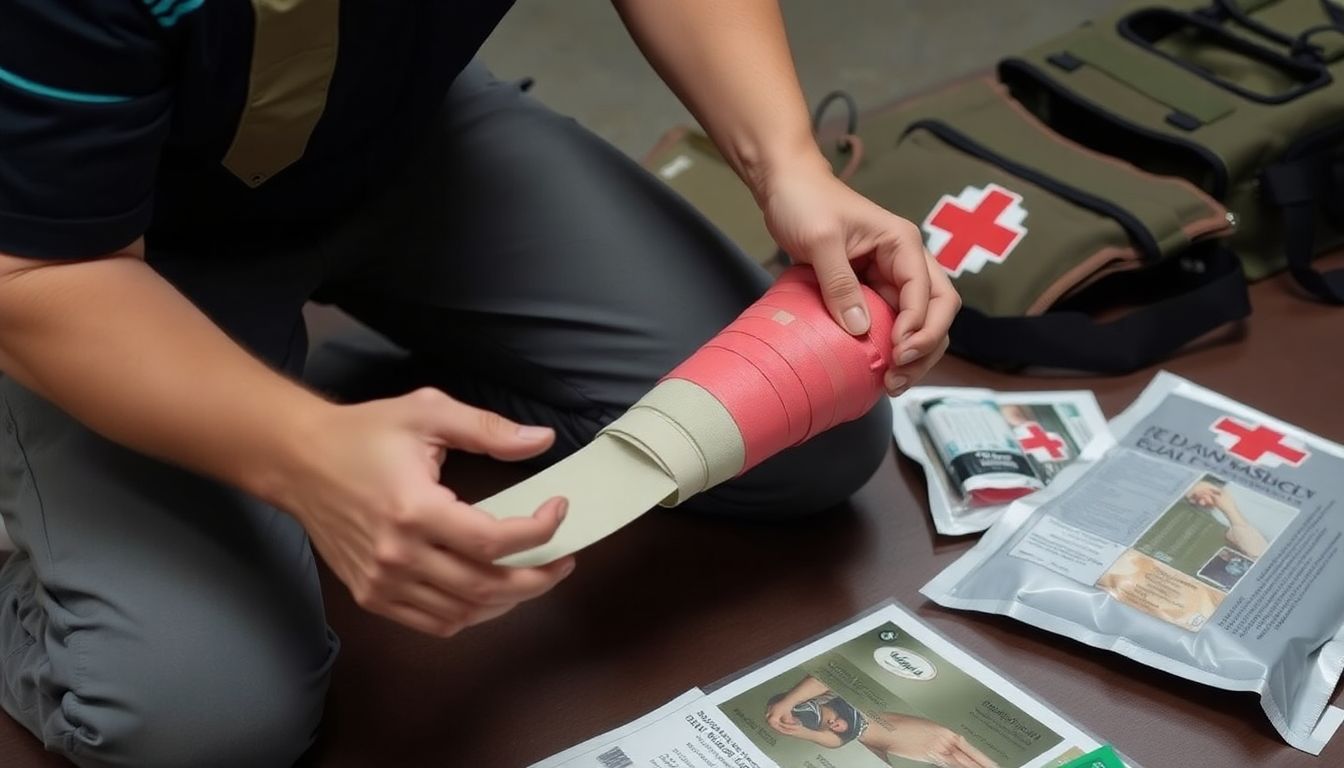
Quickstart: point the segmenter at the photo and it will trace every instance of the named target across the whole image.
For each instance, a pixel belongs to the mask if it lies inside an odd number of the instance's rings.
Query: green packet
[[[1106,745],[1066,764],[1060,768],[1125,768],[1125,764],[1120,759],[1111,746]]]

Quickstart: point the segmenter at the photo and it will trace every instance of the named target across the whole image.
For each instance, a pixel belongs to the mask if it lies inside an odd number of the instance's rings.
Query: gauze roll
[[[594,543],[658,504],[673,506],[835,426],[863,415],[885,394],[882,381],[892,350],[893,311],[873,290],[862,288],[871,322],[868,334],[855,337],[837,325],[826,309],[813,270],[799,266],[786,271],[766,294],[680,365],[580,451],[539,474],[478,504],[496,517],[528,515],[547,499],[561,494],[570,500],[570,512],[551,543],[499,561],[513,566],[545,563]]]

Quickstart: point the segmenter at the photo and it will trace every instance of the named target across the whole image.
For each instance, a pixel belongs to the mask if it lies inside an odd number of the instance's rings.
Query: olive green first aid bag
[[[1344,242],[1344,83],[1344,9],[1323,0],[1214,1],[1177,7],[1132,6],[1000,63],[996,77],[969,79],[861,116],[842,129],[822,130],[823,144],[853,189],[921,226],[929,253],[952,278],[965,304],[952,330],[952,352],[1002,369],[1040,366],[1120,373],[1156,363],[1187,343],[1251,312],[1245,283],[1288,267],[1303,287],[1323,300],[1344,301],[1344,274],[1315,271],[1311,258]],[[777,257],[751,197],[702,137],[692,132],[664,144],[649,165],[763,264]]]
[[[1062,135],[1155,173],[1184,177],[1224,203],[1236,218],[1237,230],[1229,241],[1253,281],[1289,267],[1302,287],[1323,300],[1344,304],[1344,272],[1324,273],[1312,268],[1312,257],[1344,244],[1344,31],[1344,6],[1337,0],[1207,0],[1178,7],[1134,6],[999,64],[999,76],[1015,98]]]

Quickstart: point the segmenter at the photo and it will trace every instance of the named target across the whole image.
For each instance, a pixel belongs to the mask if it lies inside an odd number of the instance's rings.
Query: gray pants
[[[435,126],[411,163],[353,217],[319,238],[234,240],[174,251],[151,243],[150,263],[239,341],[279,370],[300,374],[307,349],[301,308],[311,297],[337,304],[418,356],[434,383],[464,400],[558,430],[552,460],[578,448],[763,291],[769,278],[641,168],[567,118],[556,115],[474,65],[456,83]],[[83,766],[280,766],[293,764],[313,739],[338,642],[325,621],[315,561],[304,531],[289,516],[226,487],[118,447],[85,429],[54,406],[8,379],[0,379],[0,510],[19,548],[0,572],[0,705],[48,745]],[[870,476],[891,442],[886,404],[856,423],[842,426],[694,500],[689,507],[705,513],[776,518],[815,512],[839,504]]]

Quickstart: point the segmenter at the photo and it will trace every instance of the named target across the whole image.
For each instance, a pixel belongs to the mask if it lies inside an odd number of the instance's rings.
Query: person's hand
[[[944,768],[997,768],[997,764],[959,734],[934,722],[918,717],[887,715],[887,724],[893,727],[887,747],[890,754]]]
[[[1231,525],[1226,532],[1225,537],[1229,544],[1244,554],[1255,559],[1260,558],[1268,548],[1268,542],[1262,533],[1251,524],[1243,522]]]
[[[961,301],[946,274],[928,255],[918,226],[881,208],[836,179],[819,153],[813,162],[807,159],[786,170],[776,170],[763,177],[758,195],[768,229],[782,249],[797,262],[810,264],[817,274],[825,302],[836,322],[855,335],[867,333],[871,322],[860,289],[860,281],[872,288],[897,311],[891,342],[893,346],[892,364],[884,379],[889,394],[896,394],[920,380],[942,356],[948,345],[948,332]]]
[[[792,712],[792,707],[787,705],[783,699],[767,707],[765,718],[768,725],[775,730],[788,735],[794,735],[802,726]]]
[[[1221,499],[1222,489],[1215,485],[1206,481],[1200,481],[1188,492],[1186,497],[1189,502],[1197,506],[1208,508],[1216,506]]]
[[[328,408],[310,422],[297,449],[298,469],[287,473],[274,501],[302,522],[317,550],[361,607],[431,635],[446,637],[507,612],[517,604],[547,592],[574,568],[569,557],[538,568],[510,568],[493,565],[498,558],[543,544],[552,538],[566,511],[565,499],[551,499],[531,516],[500,520],[463,502],[438,482],[446,450],[459,449],[510,461],[532,457],[545,451],[555,439],[551,430],[518,426],[495,414],[467,406],[434,389],[423,389],[398,398]]]

